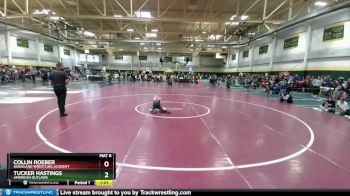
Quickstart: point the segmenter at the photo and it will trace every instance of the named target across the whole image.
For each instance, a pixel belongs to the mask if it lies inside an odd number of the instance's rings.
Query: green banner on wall
[[[247,58],[249,55],[249,49],[248,51],[244,51],[243,54],[243,58]]]
[[[296,36],[285,40],[284,43],[284,47],[282,48],[286,49],[295,48],[298,46],[299,39],[299,36]]]
[[[44,51],[49,52],[53,52],[53,46],[52,45],[44,44]]]
[[[147,60],[147,56],[139,56],[139,60]]]
[[[17,37],[17,46],[25,48],[29,48],[29,43],[28,39],[21,38]]]
[[[336,40],[344,38],[344,24],[340,24],[342,25],[338,25],[330,27],[324,29],[323,41],[327,41]]]
[[[166,56],[164,58],[165,63],[166,62],[172,62],[172,57]]]
[[[190,53],[168,53],[167,56],[179,57],[186,56],[192,56],[192,54]]]
[[[259,54],[264,54],[268,53],[268,45],[264,45],[266,46],[261,46],[259,49]]]
[[[236,54],[234,54],[231,56],[231,60],[236,60]]]
[[[123,55],[115,55],[115,60],[123,60]]]
[[[64,49],[64,55],[66,55],[70,56],[70,50],[68,49]]]

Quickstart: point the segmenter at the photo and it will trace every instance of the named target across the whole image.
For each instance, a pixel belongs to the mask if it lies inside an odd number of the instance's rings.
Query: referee
[[[65,113],[65,102],[67,91],[66,86],[68,83],[68,78],[66,72],[64,71],[64,67],[62,63],[60,62],[59,61],[56,65],[56,70],[52,71],[50,74],[49,79],[54,89],[54,91],[57,97],[60,114],[61,117],[64,117],[68,115],[69,114]]]

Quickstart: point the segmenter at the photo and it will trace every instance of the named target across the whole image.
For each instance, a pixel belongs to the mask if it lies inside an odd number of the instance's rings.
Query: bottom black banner
[[[345,192],[349,193],[349,190],[318,190],[314,189],[294,190],[279,190],[275,189],[259,190],[252,189],[246,190],[240,190],[236,189],[232,190],[178,190],[167,190],[145,189],[129,189],[125,190],[113,189],[64,189],[26,188],[7,188],[3,189],[0,189],[0,196],[24,196],[22,195],[31,196],[84,196],[146,196],[154,196],[152,195],[161,196],[186,196],[199,194],[203,193],[204,194],[214,194],[218,193],[221,195],[227,193],[227,195],[232,195],[232,193],[243,192],[267,192],[271,193],[290,192],[338,192],[336,193]]]
[[[156,195],[163,196],[161,195],[168,196],[187,196],[192,194],[192,192],[187,190],[141,190],[143,189],[137,190],[128,190],[108,189],[59,189],[58,191],[58,195],[61,196],[74,196],[89,195],[93,195],[100,196],[98,195],[105,196],[105,195],[112,196],[145,196]]]

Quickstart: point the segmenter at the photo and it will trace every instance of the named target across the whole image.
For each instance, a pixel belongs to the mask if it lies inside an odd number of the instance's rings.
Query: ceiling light
[[[249,32],[248,35],[250,36],[254,36],[256,34],[253,32]]]
[[[140,45],[145,45],[145,43],[140,43]]]
[[[87,49],[83,51],[86,53],[84,54],[89,54],[89,50]]]
[[[36,9],[37,10],[33,10],[35,11],[31,14],[38,15],[47,15],[50,14],[48,13],[52,11],[48,9],[44,9],[40,10]]]
[[[144,47],[144,50],[148,50],[148,48],[146,47]]]
[[[242,20],[246,20],[249,16],[247,15],[243,15],[239,18]],[[237,15],[233,15],[229,20],[235,20],[237,17]]]
[[[114,15],[114,18],[122,18],[124,16],[120,15]]]
[[[225,22],[225,26],[226,25],[236,26],[239,25],[239,22]]]
[[[238,15],[234,15],[228,20],[234,20],[237,16]]]
[[[134,32],[134,29],[129,28],[128,30],[127,28],[127,32]]]
[[[216,53],[215,58],[218,59],[224,59],[226,57],[223,55],[220,54],[222,53]]]
[[[159,43],[156,43],[157,46],[161,46],[163,44]]]
[[[48,15],[50,11],[49,9],[44,9],[42,10],[43,14],[44,14]]]
[[[133,38],[136,40],[140,40],[140,38],[138,37]]]
[[[241,20],[245,20],[250,16],[244,15],[242,15],[241,18]]]
[[[122,51],[124,50],[120,48],[120,49],[117,50]]]
[[[322,1],[318,1],[314,3],[316,4],[314,5],[318,6],[322,6],[323,7],[327,5],[327,3]]]
[[[218,40],[223,36],[221,35],[217,35],[213,34],[209,36],[209,39],[212,40]]]
[[[146,11],[139,11],[135,13],[137,17],[142,18],[153,18],[150,12]]]
[[[194,44],[189,45],[192,47],[194,47]]]
[[[162,50],[161,46],[160,48],[159,46],[158,50]]]
[[[205,40],[199,39],[194,40],[197,42],[203,42]]]
[[[203,31],[202,34],[206,34],[208,32]]]
[[[151,29],[151,32],[158,32],[158,29]]]
[[[57,21],[64,18],[57,16],[50,16],[50,19],[54,21]]]
[[[156,38],[157,37],[157,33],[146,33],[146,37],[149,38]]]
[[[83,32],[84,36],[89,37],[95,37],[95,34],[91,32],[87,31],[85,31]]]

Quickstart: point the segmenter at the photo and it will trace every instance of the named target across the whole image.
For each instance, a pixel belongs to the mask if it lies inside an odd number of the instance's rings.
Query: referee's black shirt
[[[67,78],[66,72],[58,70],[56,70],[51,72],[49,78],[52,82],[52,85],[55,87],[59,86],[64,87],[66,86],[66,82]]]

